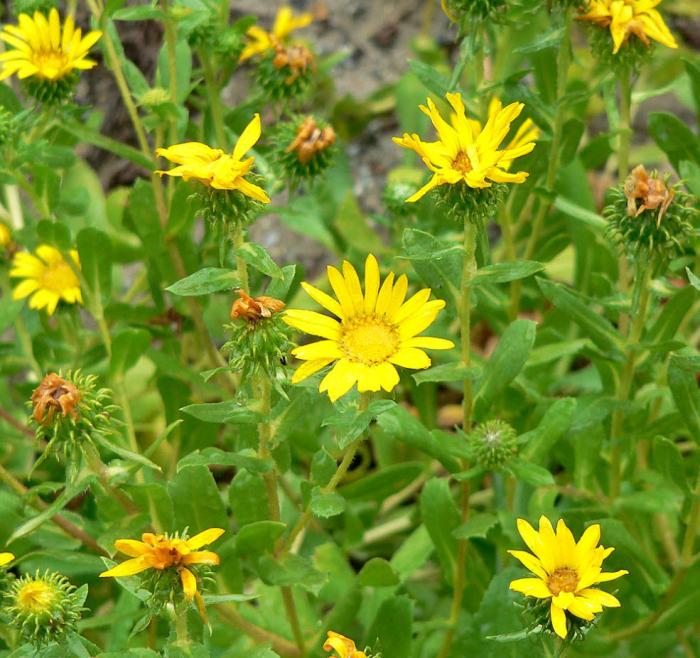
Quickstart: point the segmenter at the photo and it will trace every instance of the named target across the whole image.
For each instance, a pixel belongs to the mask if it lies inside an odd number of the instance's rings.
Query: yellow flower
[[[0,566],[4,566],[8,564],[13,560],[15,559],[15,558],[14,554],[7,552],[2,552],[4,553],[0,553]]]
[[[168,536],[160,534],[144,533],[141,541],[125,539],[115,541],[116,549],[132,558],[100,574],[100,577],[122,577],[131,576],[150,569],[162,570],[174,569],[179,575],[186,598],[190,600],[197,596],[199,604],[201,600],[197,590],[197,579],[188,567],[199,564],[216,565],[220,563],[219,556],[211,551],[198,551],[198,549],[216,541],[225,531],[219,528],[210,528],[188,539]]]
[[[614,548],[606,548],[598,545],[600,538],[600,527],[597,523],[587,528],[577,543],[563,520],[559,520],[555,533],[549,520],[542,515],[537,532],[526,520],[518,519],[518,529],[522,538],[534,555],[524,551],[510,550],[510,554],[516,558],[537,577],[515,579],[510,584],[510,589],[539,599],[551,599],[550,613],[553,630],[564,639],[567,634],[566,612],[591,622],[597,613],[601,613],[604,607],[620,607],[619,601],[609,593],[593,588],[595,584],[613,580],[629,573],[625,570],[605,573],[601,571],[603,560],[613,552]]]
[[[181,177],[186,180],[194,179],[214,189],[223,190],[237,190],[247,196],[264,203],[268,203],[270,199],[263,189],[243,178],[253,167],[254,157],[243,158],[259,139],[261,134],[261,122],[259,114],[255,115],[240,136],[231,155],[219,149],[215,149],[198,142],[186,142],[169,147],[157,149],[157,155],[165,158],[178,166],[168,171],[159,170],[154,173],[177,177]]]
[[[0,248],[6,248],[11,242],[12,237],[11,232],[8,226],[0,221]]]
[[[12,296],[15,300],[31,296],[29,307],[35,309],[45,308],[49,315],[53,314],[60,300],[73,304],[82,302],[79,278],[58,249],[48,245],[40,245],[36,250],[35,255],[25,252],[18,252],[13,258],[10,276],[24,279],[14,288]],[[77,250],[70,250],[70,256],[76,267],[80,267]]]
[[[483,128],[479,122],[466,116],[466,111],[460,93],[448,93],[446,97],[453,110],[449,123],[444,119],[431,99],[427,99],[427,106],[420,105],[420,109],[429,116],[437,132],[438,138],[437,142],[423,142],[417,134],[410,135],[406,133],[400,138],[393,138],[394,142],[417,153],[433,174],[429,182],[406,201],[414,202],[439,185],[464,183],[472,188],[489,188],[493,183],[523,183],[528,176],[527,172],[507,173],[513,160],[532,151],[535,145],[533,141],[534,135],[532,122],[525,122],[512,142],[504,150],[498,150],[509,131],[511,124],[520,114],[524,107],[523,103],[512,103],[504,108],[498,99],[490,103],[488,120]]]
[[[240,56],[241,62],[258,54],[273,50],[275,46],[284,42],[291,33],[310,24],[314,18],[311,13],[305,13],[295,16],[290,6],[283,6],[277,13],[271,32],[267,32],[258,26],[251,26],[246,33],[250,40]]]
[[[289,309],[283,319],[290,325],[306,333],[326,339],[294,348],[293,355],[306,362],[297,369],[292,379],[293,384],[299,382],[333,362],[334,366],[322,380],[319,389],[335,401],[357,384],[359,391],[390,391],[399,383],[399,376],[395,366],[417,369],[429,368],[431,361],[423,349],[449,349],[454,346],[451,341],[440,338],[417,336],[431,324],[445,304],[442,300],[429,300],[431,289],[423,289],[404,302],[408,286],[407,276],[402,275],[395,280],[391,272],[380,287],[380,275],[377,260],[370,253],[365,262],[365,286],[364,295],[357,272],[349,262],[343,261],[342,272],[330,265],[327,270],[330,283],[337,299],[302,281],[302,286],[309,296],[339,319],[332,318],[313,311]]]
[[[5,25],[0,36],[12,49],[0,55],[2,66],[0,81],[16,73],[20,80],[33,76],[46,80],[54,81],[64,78],[77,69],[90,69],[95,66],[96,62],[87,58],[90,49],[103,34],[99,31],[92,31],[83,37],[81,29],[75,27],[72,16],[67,16],[62,28],[58,12],[55,8],[50,11],[48,18],[37,10],[31,18],[28,14],[19,14],[19,25]]]
[[[334,631],[328,631],[326,641],[324,642],[323,649],[327,651],[331,651],[335,650],[340,658],[367,658],[365,653],[356,649],[355,643],[350,639]]]
[[[678,48],[677,44],[661,15],[655,8],[662,0],[589,0],[585,13],[579,16],[579,20],[586,20],[604,28],[610,28],[613,41],[613,54],[616,54],[633,33],[646,45],[650,45],[650,38],[670,48]]]

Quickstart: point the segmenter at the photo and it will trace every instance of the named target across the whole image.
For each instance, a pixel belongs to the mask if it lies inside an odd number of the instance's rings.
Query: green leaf
[[[241,257],[249,266],[274,279],[283,279],[283,272],[271,257],[264,247],[255,243],[247,242],[235,250],[235,254]]]
[[[266,552],[271,552],[274,548],[277,539],[282,536],[286,528],[284,523],[268,520],[264,520],[248,524],[240,528],[236,536],[236,552],[241,556],[256,556]]]
[[[375,230],[370,227],[367,220],[358,203],[353,191],[348,191],[341,203],[334,221],[335,228],[349,246],[353,247],[363,254],[369,253],[380,254],[386,250]]]
[[[467,367],[459,362],[444,364],[424,370],[412,375],[412,376],[417,385],[429,382],[443,382],[462,381],[466,379],[476,379],[481,373],[481,369],[477,367]]]
[[[141,5],[143,6],[129,7],[116,10],[112,15],[113,20],[131,21],[154,20],[162,20],[165,16],[162,10],[156,7],[149,5]]]
[[[648,118],[648,131],[657,144],[666,154],[678,172],[680,160],[688,160],[700,164],[700,141],[686,123],[673,114],[662,112],[651,112]]]
[[[432,93],[440,98],[444,98],[447,92],[451,92],[449,79],[444,75],[438,71],[432,66],[424,62],[417,60],[409,59],[407,62],[411,70],[425,87]]]
[[[488,531],[498,524],[498,518],[495,514],[487,513],[480,513],[474,515],[467,521],[453,531],[454,536],[459,539],[482,538],[486,538]]]
[[[429,533],[434,545],[445,576],[451,582],[454,573],[457,556],[457,540],[452,531],[461,524],[460,514],[453,500],[447,479],[432,478],[424,485],[420,498],[420,509],[423,522]]]
[[[695,374],[700,370],[698,360],[678,354],[673,354],[670,359],[668,370],[668,384],[677,407],[685,424],[690,431],[692,437],[696,442],[700,442],[700,393]]]
[[[599,215],[577,204],[573,201],[558,195],[554,202],[554,207],[558,210],[571,218],[579,220],[593,229],[598,233],[602,233],[607,225],[606,221]]]
[[[653,438],[652,447],[652,463],[655,469],[664,475],[668,482],[678,487],[686,493],[690,491],[686,476],[683,457],[676,443],[662,436],[657,436]]]
[[[279,586],[291,586],[298,585],[315,594],[326,581],[326,576],[315,569],[309,559],[299,555],[289,554],[281,558],[275,558],[265,555],[258,560],[258,572],[262,580],[267,584]]]
[[[530,462],[517,458],[508,463],[507,467],[516,478],[534,486],[546,486],[554,484],[554,479],[552,475],[548,470]]]
[[[144,354],[151,342],[151,335],[146,329],[128,328],[119,333],[113,338],[112,345],[112,354],[110,364],[110,375],[114,378],[118,378],[123,377],[128,370],[134,366],[140,357]]]
[[[76,240],[77,248],[80,260],[82,274],[89,291],[89,298],[99,302],[103,305],[108,302],[111,290],[112,269],[111,242],[106,234],[94,228],[85,228],[78,233]]]
[[[525,447],[522,452],[525,457],[532,462],[539,463],[543,462],[550,453],[556,443],[568,430],[573,419],[577,404],[575,398],[563,398],[554,402],[549,408],[536,428],[519,437],[519,442],[524,443]]]
[[[435,438],[427,428],[403,407],[398,406],[379,416],[377,422],[383,433],[394,440],[403,443],[420,451],[440,461],[449,472],[457,472],[461,469],[458,462],[451,454],[448,446]]]
[[[314,515],[321,518],[329,518],[344,513],[346,506],[346,502],[342,495],[337,492],[324,492],[321,487],[317,486],[312,490],[311,501],[311,509]]]
[[[253,411],[237,402],[231,400],[222,402],[193,404],[181,408],[180,411],[200,420],[209,423],[230,423],[235,424],[254,423],[258,417]]]
[[[526,362],[535,339],[535,332],[536,324],[528,320],[516,320],[507,327],[493,353],[484,367],[482,376],[479,381],[474,403],[475,416],[481,417],[499,394],[505,390],[522,369]]]
[[[380,415],[394,408],[397,405],[391,400],[378,400],[371,403],[367,410],[362,411],[352,408],[339,412],[324,419],[322,426],[332,426],[336,428],[336,437],[340,448],[343,449],[364,433],[367,429],[372,421],[376,420]]]
[[[397,493],[410,484],[424,471],[424,465],[416,462],[405,462],[384,467],[355,481],[340,487],[339,492],[347,500],[379,501],[393,494]]]
[[[296,265],[292,264],[281,267],[282,277],[277,279],[272,279],[266,291],[266,295],[277,299],[284,300],[286,299],[293,284],[297,273]]]
[[[504,283],[529,277],[540,271],[545,270],[545,264],[534,261],[519,261],[511,263],[499,263],[483,267],[478,270],[472,281],[472,285],[477,286],[489,283]]]
[[[178,461],[178,470],[191,465],[203,465],[232,466],[244,469],[252,473],[260,473],[269,471],[272,467],[272,460],[259,458],[256,452],[251,449],[245,449],[239,452],[229,452],[213,447],[193,451]]]
[[[239,288],[241,284],[235,271],[229,269],[208,267],[200,270],[170,285],[165,289],[175,295],[184,296],[193,296],[206,295],[217,292],[233,290]]]
[[[36,227],[37,236],[41,242],[55,247],[61,251],[66,252],[72,247],[72,239],[70,229],[64,224],[49,220],[41,220]]]
[[[175,516],[175,523],[177,528],[189,528],[190,536],[210,528],[228,528],[229,524],[223,500],[212,474],[205,465],[192,465],[181,469],[168,483],[168,491],[172,500]]]
[[[691,89],[695,105],[696,113],[700,118],[700,67],[696,63],[689,59],[683,58],[683,62],[687,73],[691,83]]]
[[[538,52],[546,49],[558,47],[563,37],[564,31],[564,27],[558,27],[547,31],[537,37],[534,42],[530,43],[525,46],[515,49],[514,53],[519,54],[528,54]]]
[[[382,603],[373,621],[366,638],[368,644],[377,652],[381,653],[382,658],[405,658],[412,655],[412,637],[413,602],[408,596],[402,595],[389,598]]]
[[[691,268],[686,267],[686,271],[690,285],[697,290],[700,291],[700,279],[689,269]]]
[[[370,587],[387,587],[399,584],[399,578],[389,562],[382,558],[374,557],[364,564],[358,576],[358,581],[360,585]]]
[[[573,289],[568,289],[561,285],[538,277],[537,282],[544,296],[548,299],[580,327],[584,333],[590,337],[596,345],[602,349],[616,352],[620,352],[620,339],[613,326],[603,317],[592,308],[589,302],[580,297]]]
[[[68,120],[69,121],[62,121],[60,127],[64,130],[72,135],[82,142],[87,143],[109,152],[113,153],[119,157],[134,163],[149,171],[154,168],[154,161],[139,150],[89,129],[82,124]]]
[[[448,294],[455,300],[458,295],[458,288],[461,277],[463,250],[462,246],[453,242],[441,241],[425,231],[414,229],[404,229],[402,243],[403,247],[401,257],[410,261],[412,266],[425,284],[429,286],[438,297]]]

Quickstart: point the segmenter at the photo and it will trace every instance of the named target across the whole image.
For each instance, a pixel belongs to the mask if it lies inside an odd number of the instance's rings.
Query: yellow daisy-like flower
[[[159,170],[154,173],[182,178],[186,180],[194,179],[211,188],[221,190],[237,190],[247,196],[263,203],[269,203],[270,199],[263,189],[243,178],[250,171],[254,163],[254,156],[243,159],[245,155],[257,142],[261,134],[261,122],[259,114],[255,115],[240,136],[231,154],[226,153],[220,149],[215,149],[198,142],[188,142],[157,149],[156,154],[179,166],[167,171]]]
[[[367,658],[366,654],[362,651],[357,650],[354,641],[334,631],[328,631],[326,640],[323,645],[324,651],[331,651],[335,650],[339,658]]]
[[[13,560],[15,559],[15,558],[14,554],[7,552],[4,552],[0,553],[0,566],[4,566],[8,564]]]
[[[17,25],[5,25],[0,34],[0,38],[13,48],[0,55],[1,64],[0,81],[16,73],[21,80],[33,76],[46,80],[54,81],[64,78],[76,70],[92,69],[97,63],[87,57],[90,49],[102,35],[102,31],[90,31],[83,38],[81,28],[76,28],[72,16],[67,16],[62,28],[58,12],[54,7],[47,17],[38,11],[31,17],[27,14],[20,14]]]
[[[201,610],[201,597],[197,590],[197,578],[188,567],[201,564],[212,565],[219,565],[220,561],[219,556],[214,552],[197,550],[219,539],[226,532],[220,528],[210,528],[188,539],[159,534],[147,533],[142,534],[142,541],[126,539],[117,540],[114,545],[117,550],[132,558],[100,574],[100,577],[123,577],[135,575],[149,569],[163,570],[170,569],[176,570],[180,578],[185,596],[189,601],[196,597]]]
[[[276,45],[281,44],[287,39],[292,32],[307,26],[312,22],[313,16],[309,13],[303,13],[295,16],[290,6],[283,6],[277,13],[271,33],[266,31],[258,26],[251,26],[246,32],[249,42],[240,56],[240,61],[244,61],[254,56],[274,49]]]
[[[83,303],[78,276],[63,256],[60,251],[49,245],[40,245],[36,250],[35,255],[27,252],[18,252],[13,258],[10,276],[24,279],[14,288],[12,296],[15,300],[27,298],[30,294],[29,307],[33,309],[45,309],[50,316],[54,313],[58,304],[62,300],[70,304]],[[71,249],[70,256],[75,266],[79,268],[80,264],[77,251]]]
[[[320,383],[319,391],[327,392],[333,402],[349,391],[357,383],[358,391],[391,391],[400,381],[395,365],[418,370],[430,367],[431,361],[423,349],[449,349],[455,346],[451,341],[441,338],[417,336],[435,320],[438,313],[446,305],[443,300],[429,300],[431,289],[423,289],[404,302],[409,284],[404,274],[396,279],[391,272],[381,285],[377,259],[371,254],[366,258],[364,295],[357,272],[349,262],[343,261],[342,272],[330,265],[326,271],[336,299],[303,281],[302,286],[311,298],[333,314],[337,319],[313,311],[290,309],[283,315],[287,324],[304,332],[325,339],[294,348],[293,355],[306,362],[297,369],[292,378],[293,383],[299,382],[332,363],[336,363]]]
[[[517,550],[508,551],[537,577],[515,579],[510,584],[510,589],[539,599],[551,599],[550,613],[553,630],[564,639],[567,634],[567,612],[583,620],[592,621],[597,613],[601,613],[604,607],[620,607],[618,599],[606,592],[591,587],[596,584],[617,579],[629,571],[602,572],[602,563],[615,549],[597,545],[600,539],[600,526],[595,524],[588,527],[577,543],[563,520],[559,520],[555,531],[547,517],[541,516],[537,532],[526,520],[518,519],[517,524],[521,536],[533,554]]]
[[[670,48],[678,48],[677,44],[661,15],[655,8],[662,0],[590,0],[584,13],[577,18],[589,21],[601,27],[610,29],[613,41],[613,54],[616,54],[631,35],[635,35],[646,45],[650,44],[650,38]]]
[[[437,132],[438,142],[423,142],[418,135],[405,133],[402,138],[394,137],[394,142],[417,153],[433,174],[429,182],[409,198],[407,202],[417,201],[434,188],[441,185],[463,183],[472,188],[488,188],[494,183],[523,183],[528,176],[527,172],[508,173],[514,159],[533,151],[534,145],[533,122],[525,122],[505,149],[499,150],[501,144],[508,134],[511,124],[522,112],[524,105],[516,102],[504,107],[498,99],[491,102],[487,121],[483,128],[479,121],[467,117],[465,107],[460,93],[448,93],[446,97],[453,110],[449,122],[444,119],[431,99],[427,98],[427,107],[421,104],[420,109],[429,116]]]

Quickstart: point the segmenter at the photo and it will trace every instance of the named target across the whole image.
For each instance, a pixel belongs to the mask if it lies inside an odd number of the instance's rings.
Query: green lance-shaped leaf
[[[544,461],[556,443],[570,427],[577,404],[575,398],[564,398],[556,401],[551,405],[536,428],[519,437],[519,443],[524,443],[523,455],[531,462],[540,463]]]
[[[212,293],[232,290],[240,287],[240,281],[235,271],[225,268],[206,267],[172,284],[166,288],[167,291],[179,296],[192,296],[207,295]]]
[[[457,558],[457,540],[452,532],[461,523],[460,514],[452,497],[447,480],[443,479],[433,478],[426,483],[420,496],[420,507],[423,523],[427,529],[435,547],[440,562],[447,579],[451,582]]]
[[[668,371],[668,383],[677,407],[686,426],[696,442],[700,442],[700,392],[695,374],[700,371],[700,358],[674,354],[670,359]]]
[[[112,247],[109,237],[103,232],[93,228],[85,228],[78,233],[76,242],[81,265],[82,276],[88,289],[85,291],[88,302],[94,309],[94,304],[104,305],[108,302],[111,290],[112,270],[112,259],[111,255]]]

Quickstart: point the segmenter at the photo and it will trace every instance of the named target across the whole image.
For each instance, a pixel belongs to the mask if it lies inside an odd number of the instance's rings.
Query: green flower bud
[[[49,456],[53,456],[67,466],[69,481],[76,476],[82,462],[83,456],[96,450],[96,443],[100,443],[105,437],[113,432],[115,406],[110,403],[112,392],[105,388],[97,389],[97,378],[93,375],[84,376],[80,371],[68,372],[65,379],[60,373],[48,373],[32,394],[30,404],[33,411],[29,422],[35,426],[36,440],[48,442],[43,455],[35,464],[34,469]]]
[[[657,172],[647,173],[643,166],[639,165],[631,173],[623,184],[609,189],[606,196],[607,204],[602,213],[608,224],[606,232],[610,240],[618,246],[631,260],[641,259],[653,262],[653,268],[660,268],[684,252],[693,233],[693,220],[699,212],[693,207],[695,199],[683,191],[680,185],[669,185],[668,178],[660,179]]]
[[[468,435],[469,444],[473,452],[475,461],[482,467],[492,470],[506,465],[518,452],[515,430],[507,423],[501,420],[490,420],[481,424]]]
[[[34,76],[28,78],[22,81],[22,85],[27,94],[33,97],[36,101],[49,105],[58,105],[72,97],[79,78],[77,71],[72,71],[63,77],[55,80],[50,80]]]
[[[508,188],[506,184],[495,184],[485,188],[473,188],[461,181],[455,184],[438,186],[432,192],[438,206],[442,208],[447,216],[460,223],[464,220],[465,215],[482,227],[491,218],[505,197]]]
[[[87,585],[77,589],[63,576],[47,570],[42,576],[38,570],[34,576],[26,575],[14,581],[5,595],[5,610],[11,619],[11,625],[18,629],[22,638],[36,646],[40,646],[62,640],[67,632],[76,630],[77,623],[80,619],[87,592]]]
[[[301,98],[310,88],[316,68],[316,60],[314,55],[307,47],[300,43],[295,43],[288,46],[279,44],[275,45],[275,49],[266,55],[259,64],[256,71],[256,77],[258,84],[268,98],[273,101],[288,101]]]
[[[261,373],[274,382],[283,374],[283,367],[286,363],[286,358],[293,345],[290,339],[291,330],[286,323],[282,321],[279,311],[284,307],[284,303],[271,297],[263,296],[252,298],[242,291],[238,291],[240,298],[234,302],[230,315],[232,322],[225,326],[229,338],[222,348],[222,352],[227,356],[231,370],[240,371],[243,381]]]
[[[276,159],[282,170],[283,178],[289,180],[291,186],[295,186],[300,180],[309,179],[319,175],[329,166],[335,153],[336,136],[333,128],[329,125],[317,120],[312,116],[297,116],[291,120],[280,124],[276,130],[274,137],[276,152]]]

